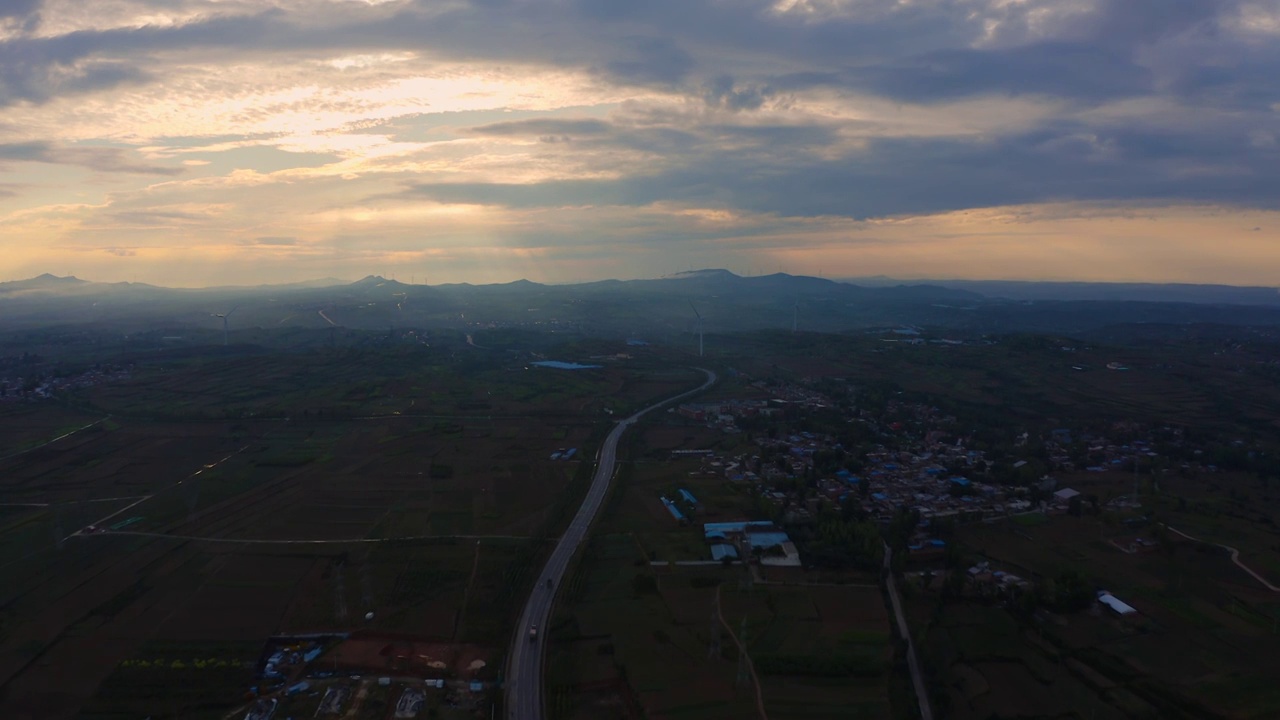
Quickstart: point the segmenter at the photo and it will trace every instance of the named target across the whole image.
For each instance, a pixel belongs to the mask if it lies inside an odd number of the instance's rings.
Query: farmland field
[[[1265,718],[1280,712],[1280,696],[1263,679],[1272,665],[1280,661],[1273,634],[1280,603],[1274,594],[1231,563],[1225,551],[1185,541],[1174,542],[1167,550],[1130,554],[1098,538],[1113,531],[1092,519],[1056,516],[1040,524],[982,524],[965,529],[962,538],[975,554],[1025,578],[1052,578],[1068,568],[1082,568],[1091,582],[1112,592],[1139,611],[1133,619],[1123,621],[1097,606],[1087,613],[1042,616],[1029,624],[1016,622],[1010,611],[972,598],[939,606],[936,594],[930,591],[912,600],[917,631],[936,682],[935,697],[953,718],[985,718],[994,713],[1004,716],[1052,717],[1057,707],[1087,708],[1098,717]]]
[[[552,718],[757,718],[757,682],[744,675],[736,637],[742,641],[758,678],[759,699],[770,718],[895,718],[889,689],[894,659],[888,615],[879,585],[860,574],[807,573],[799,569],[687,564],[708,561],[710,556],[700,523],[745,519],[752,513],[749,490],[704,470],[699,458],[673,458],[671,450],[710,449],[723,453],[747,449],[741,437],[729,435],[669,415],[639,426],[628,446],[631,461],[625,464],[591,540],[564,587],[549,641],[548,709]],[[681,488],[696,496],[699,505],[687,525],[677,522],[658,498],[673,495]]]
[[[591,449],[609,423],[604,399],[620,412],[685,388],[696,378],[692,370],[650,362],[576,373],[537,369],[500,357],[458,359],[450,350],[339,350],[139,364],[127,381],[90,388],[46,404],[0,406],[4,442],[0,514],[0,704],[6,718],[220,717],[241,702],[264,638],[279,633],[374,631],[478,649],[487,662],[482,678],[494,679],[531,569],[575,508],[590,472]],[[579,460],[551,460],[551,453],[565,447],[580,447]],[[180,684],[182,693],[155,690]]]

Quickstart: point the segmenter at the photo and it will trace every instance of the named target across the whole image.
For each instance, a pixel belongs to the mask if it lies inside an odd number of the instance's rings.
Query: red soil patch
[[[333,666],[340,669],[373,672],[385,672],[392,671],[433,676],[447,675],[465,678],[476,676],[482,670],[471,666],[477,661],[489,662],[490,653],[486,649],[471,645],[430,642],[403,636],[375,634],[357,634],[347,639],[315,661],[317,667]]]

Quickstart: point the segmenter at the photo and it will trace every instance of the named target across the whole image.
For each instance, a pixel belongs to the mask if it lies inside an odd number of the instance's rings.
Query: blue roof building
[[[737,559],[739,555],[736,547],[730,544],[724,543],[718,543],[711,546],[712,560],[721,561],[725,558]]]
[[[768,548],[780,545],[791,540],[785,531],[774,530],[772,531],[760,531],[748,532],[747,537],[751,546],[756,547]]]
[[[774,523],[770,521],[736,521],[730,522],[704,523],[704,532],[707,537],[713,537],[713,534],[718,533],[718,537],[724,538],[727,533],[735,532],[740,533],[745,532],[748,527],[765,528],[774,528]]]

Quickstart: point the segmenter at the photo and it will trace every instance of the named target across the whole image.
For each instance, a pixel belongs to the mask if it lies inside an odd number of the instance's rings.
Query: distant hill
[[[46,273],[36,277],[23,280],[0,282],[0,294],[36,291],[50,291],[63,290],[86,284],[88,282],[72,276],[61,277]]]
[[[907,284],[926,284],[970,291],[989,298],[1024,300],[1125,301],[1280,306],[1280,289],[1270,287],[1205,284],[1188,284],[1003,281],[951,280],[904,281],[881,276],[864,278],[850,278],[842,281],[853,285],[880,287]]]
[[[1082,335],[1102,328],[1152,324],[1280,327],[1280,294],[1269,288],[1237,288],[1225,286],[957,281],[904,282],[878,277],[861,284],[781,273],[744,277],[723,269],[705,269],[655,279],[615,280],[549,286],[524,280],[498,284],[419,285],[371,275],[354,282],[323,280],[278,285],[176,289],[133,283],[101,283],[50,275],[0,284],[0,330],[57,326],[89,326],[125,333],[164,327],[220,339],[221,315],[230,312],[229,330],[342,327],[352,329],[509,327],[597,336],[642,337],[684,343],[700,315],[707,335],[762,329],[838,332],[908,325],[974,334],[1027,331]]]

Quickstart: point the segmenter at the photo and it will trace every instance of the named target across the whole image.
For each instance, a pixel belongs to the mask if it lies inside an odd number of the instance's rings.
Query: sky
[[[840,277],[1027,279],[1277,284],[1280,268],[1280,4],[1274,0],[91,0],[0,0],[0,281],[50,273],[178,286],[252,284],[377,274],[420,283],[656,277],[695,268]]]

